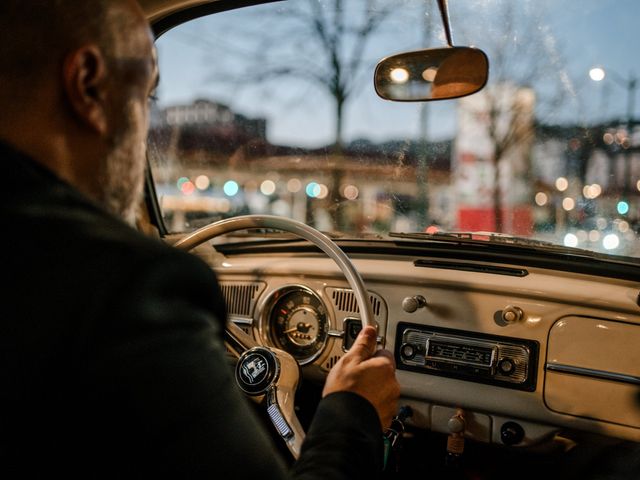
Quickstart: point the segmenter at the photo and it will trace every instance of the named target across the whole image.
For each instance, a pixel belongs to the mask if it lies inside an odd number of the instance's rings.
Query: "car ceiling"
[[[145,13],[147,18],[152,24],[177,12],[194,7],[217,3],[226,3],[225,9],[246,6],[250,4],[267,3],[279,0],[137,0]]]
[[[137,0],[145,13],[147,18],[152,22],[158,19],[180,10],[190,7],[216,2],[218,0]]]

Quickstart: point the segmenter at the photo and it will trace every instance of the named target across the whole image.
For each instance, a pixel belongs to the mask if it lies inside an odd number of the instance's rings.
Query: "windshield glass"
[[[374,68],[380,59],[399,52],[446,45],[436,0],[295,0],[225,12],[194,20],[168,31],[157,40],[161,75],[158,98],[153,107],[148,153],[163,218],[168,232],[186,232],[221,218],[250,213],[284,215],[322,229],[356,237],[365,233],[478,231],[502,233],[622,256],[640,257],[640,126],[635,105],[635,92],[640,63],[636,48],[640,43],[640,4],[634,0],[511,1],[479,0],[449,3],[454,44],[479,47],[489,56],[490,82],[481,92],[461,99],[426,103],[397,103],[379,99],[373,87]]]

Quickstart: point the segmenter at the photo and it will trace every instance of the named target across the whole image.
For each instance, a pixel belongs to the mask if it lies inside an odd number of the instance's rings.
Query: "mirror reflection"
[[[380,61],[375,72],[375,86],[377,94],[385,99],[399,101],[422,101],[457,98],[477,92],[486,84],[488,76],[488,61],[486,55],[481,50],[468,47],[447,47],[403,53],[388,57]]]

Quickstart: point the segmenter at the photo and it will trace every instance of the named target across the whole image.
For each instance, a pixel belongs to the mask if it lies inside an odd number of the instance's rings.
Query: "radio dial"
[[[499,372],[503,375],[508,376],[514,373],[516,369],[516,366],[513,360],[509,358],[504,358],[500,360],[498,364],[498,368]]]
[[[404,359],[410,360],[414,358],[417,350],[415,345],[408,343],[404,343],[401,347],[400,351],[401,355]]]

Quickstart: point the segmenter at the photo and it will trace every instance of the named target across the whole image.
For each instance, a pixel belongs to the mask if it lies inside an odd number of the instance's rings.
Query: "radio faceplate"
[[[539,344],[535,341],[512,338],[401,322],[397,328],[395,355],[398,369],[454,378],[528,391],[534,391],[536,386],[536,374]]]

